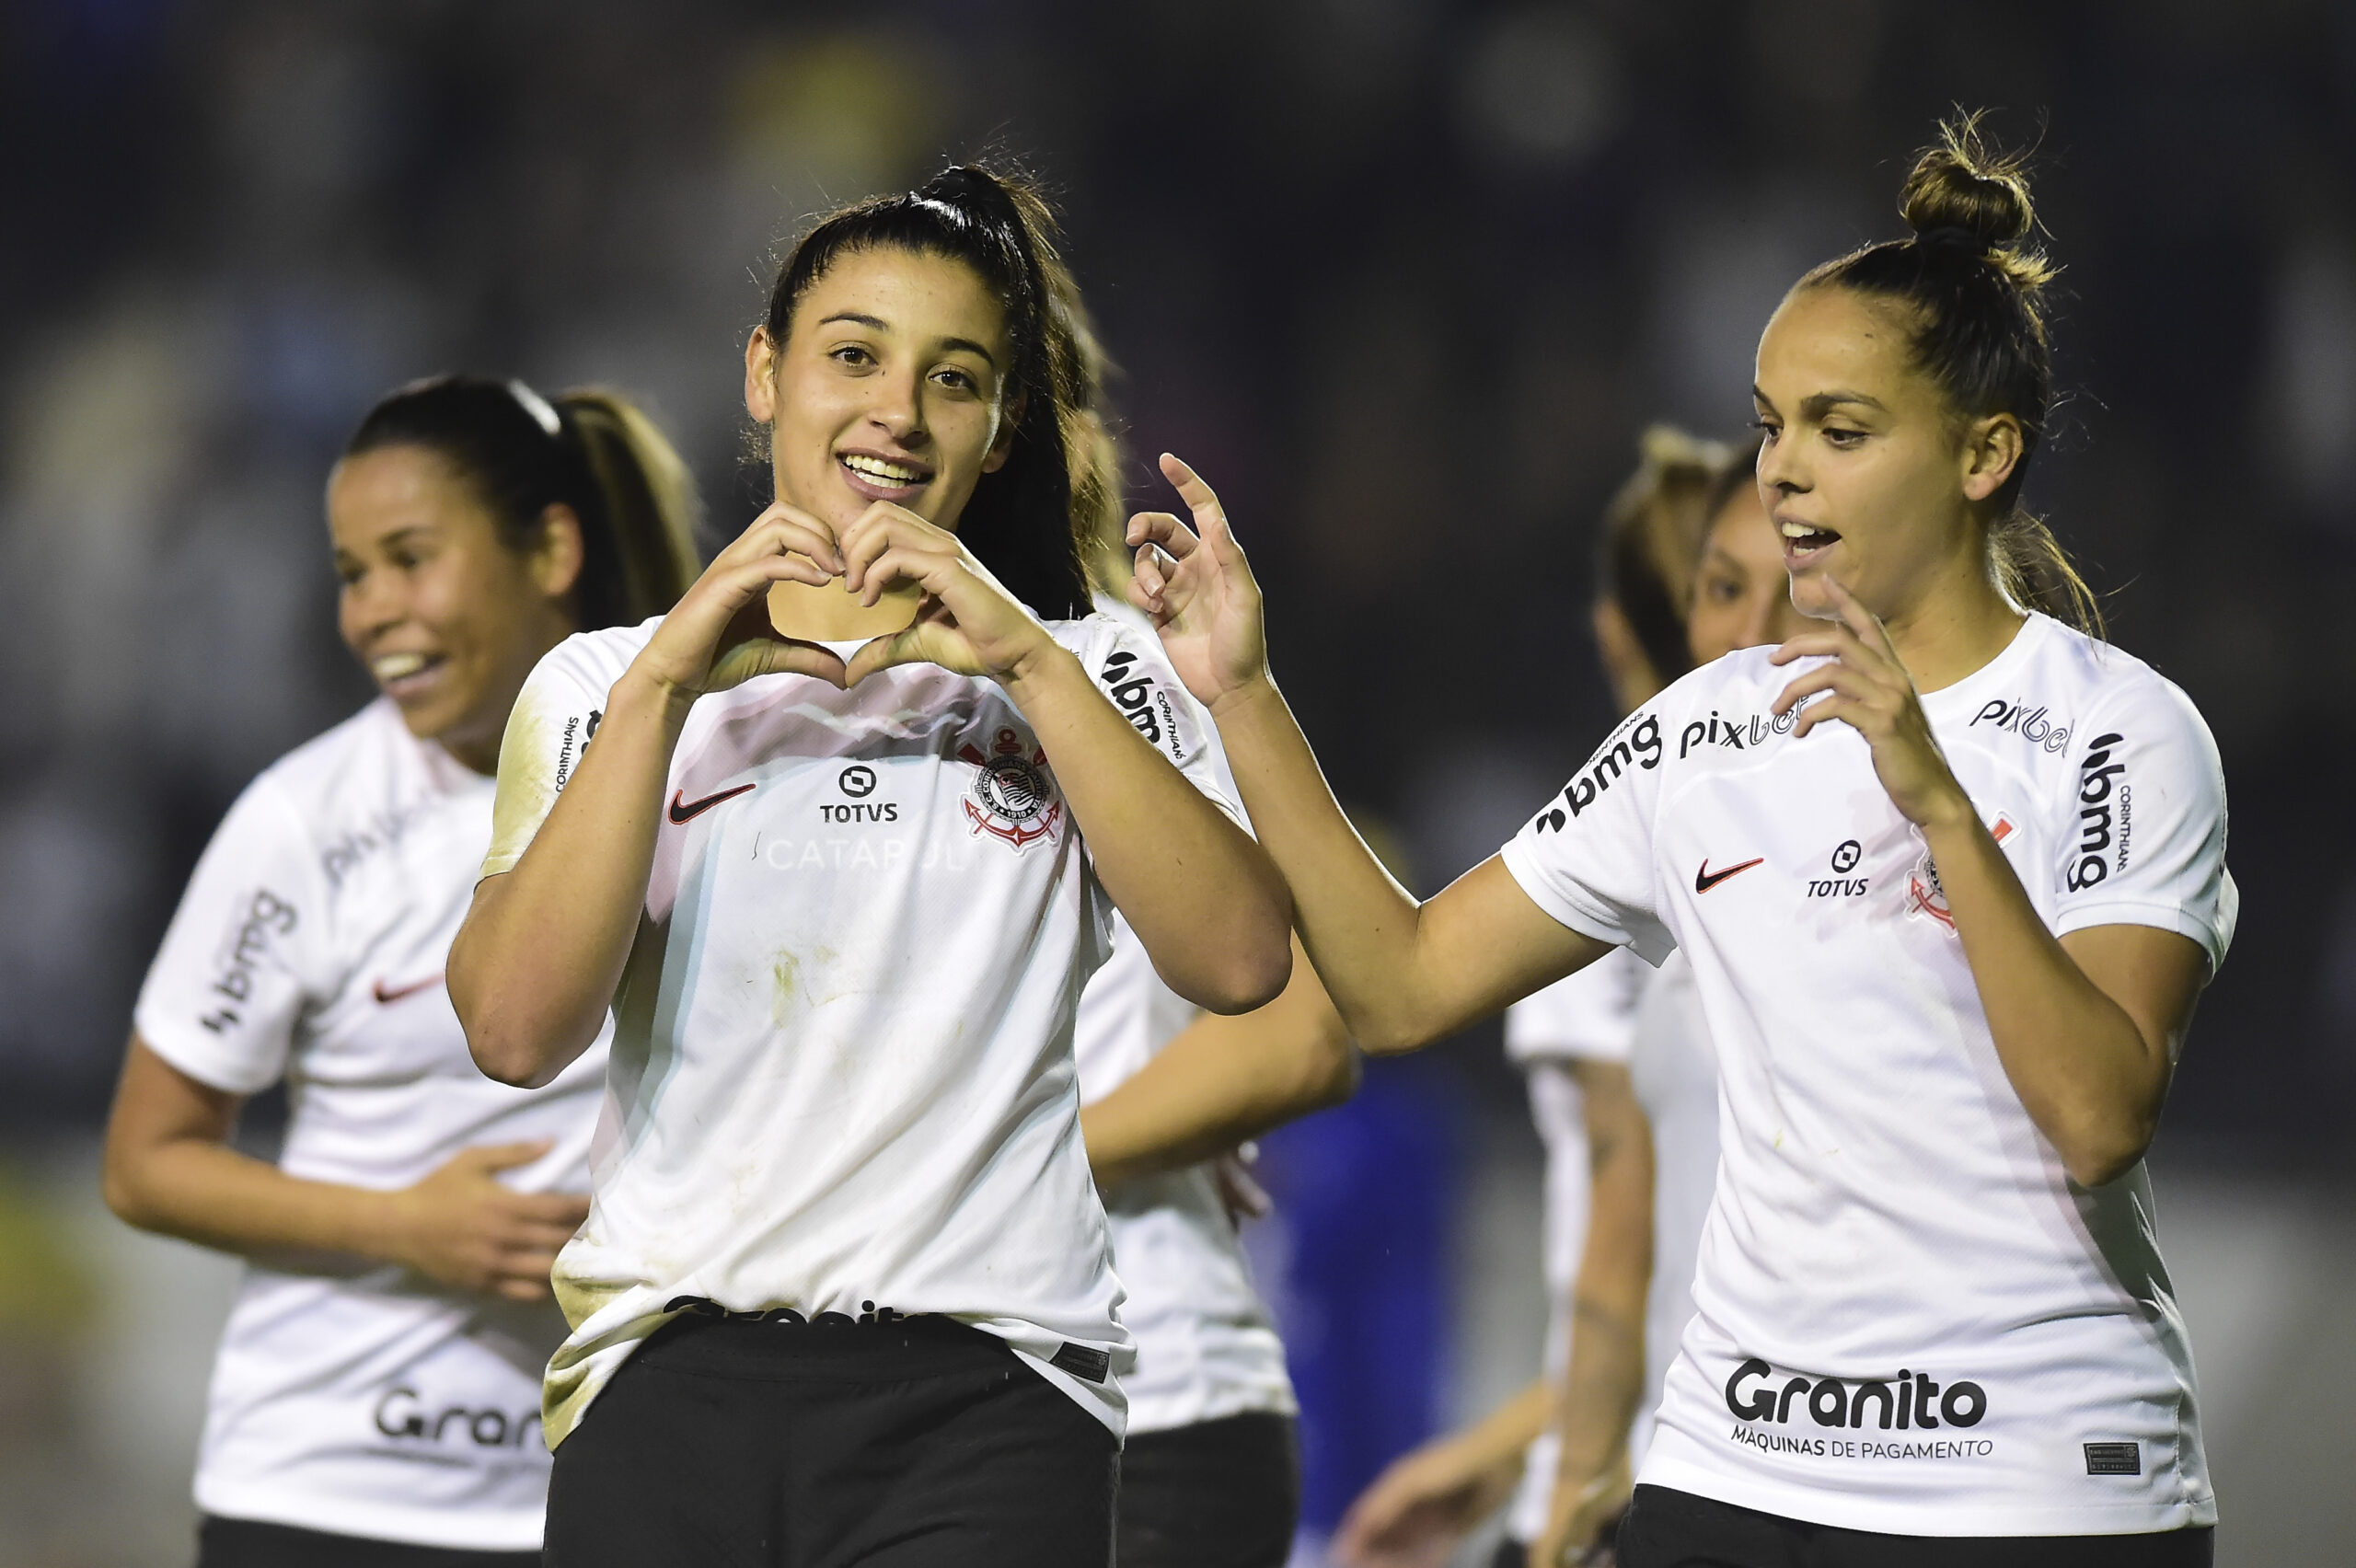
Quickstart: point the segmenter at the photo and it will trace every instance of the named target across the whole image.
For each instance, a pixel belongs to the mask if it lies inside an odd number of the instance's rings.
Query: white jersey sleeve
[[[2238,894],[2224,866],[2227,822],[2223,777],[2217,749],[2205,723],[2182,691],[2154,674],[2124,687],[2094,721],[2078,725],[2077,765],[2068,775],[2071,796],[2063,810],[2075,820],[2056,836],[2056,934],[2108,924],[2145,925],[2177,932],[2201,945],[2213,971],[2223,959],[2236,923]]]
[[[1134,728],[1217,806],[1240,824],[1247,824],[1223,750],[1214,742],[1211,717],[1177,679],[1157,640],[1122,619],[1101,614],[1070,625],[1090,633],[1076,650],[1093,680]]]
[[[1677,944],[1661,917],[1652,844],[1665,750],[1660,703],[1680,690],[1676,687],[1623,721],[1558,796],[1545,806],[1501,852],[1507,868],[1523,890],[1546,913],[1568,928],[1610,944],[1633,947],[1646,962],[1657,966]]]
[[[267,773],[250,784],[230,810],[201,858],[143,986],[133,1015],[138,1034],[157,1055],[184,1074],[221,1090],[249,1095],[269,1087],[283,1074],[298,1025],[311,1001],[332,991],[324,927],[329,917],[326,880],[319,857],[297,811]]]
[[[660,620],[636,628],[572,637],[542,657],[519,694],[502,737],[491,843],[480,872],[484,878],[513,870],[549,813],[601,721],[610,688]]]

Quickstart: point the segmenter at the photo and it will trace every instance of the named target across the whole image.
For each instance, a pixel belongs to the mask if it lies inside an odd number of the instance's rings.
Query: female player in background
[[[503,748],[495,844],[451,963],[451,988],[479,1065],[506,1082],[546,1082],[588,1046],[611,1001],[617,1020],[590,1217],[553,1271],[573,1332],[549,1366],[550,1564],[1103,1564],[1110,1551],[1126,1337],[1080,1124],[1070,1032],[1081,985],[1105,956],[1115,905],[1176,993],[1222,1013],[1273,1000],[1288,976],[1288,894],[1268,859],[1221,806],[1204,748],[1154,643],[1088,609],[1079,544],[1096,517],[1068,458],[1094,398],[1079,337],[1080,306],[1044,202],[1022,182],[966,166],[820,221],[787,259],[745,358],[747,411],[769,432],[777,500],[659,622],[572,639],[543,660],[520,698]]]
[[[1116,1561],[1129,1568],[1280,1568],[1290,1555],[1300,1505],[1296,1400],[1276,1327],[1253,1284],[1238,1229],[1238,1186],[1250,1181],[1234,1150],[1278,1124],[1347,1099],[1357,1084],[1357,1057],[1338,1016],[1298,946],[1286,992],[1266,1007],[1236,1018],[1206,1013],[1170,989],[1126,919],[1115,916],[1111,955],[1086,986],[1074,1030],[1083,1135],[1106,1216],[1137,1364],[1121,1380],[1129,1412],[1121,1462]],[[1088,561],[1096,611],[1154,634],[1121,595],[1128,577],[1115,441],[1092,420],[1091,438],[1076,445],[1100,476],[1087,490],[1105,501]],[[1148,740],[1158,738],[1162,698],[1186,709],[1226,792],[1234,789],[1207,716],[1184,689],[1127,679],[1106,689]]]
[[[1605,1478],[1620,1447],[1562,1457],[1564,1429],[1587,1439],[1591,1391],[1565,1395],[1565,1378],[1576,1368],[1595,1382],[1595,1362],[1641,1337],[1648,1253],[1657,1249],[1651,1195],[1660,1155],[1682,1161],[1669,1176],[1686,1187],[1696,1158],[1704,1204],[1716,1167],[1715,1137],[1694,1156],[1682,1140],[1657,1148],[1648,1124],[1667,1113],[1680,1136],[1691,1107],[1662,1090],[1688,1089],[1690,1075],[1663,1071],[1691,1052],[1692,1043],[1665,1037],[1654,993],[1682,966],[1674,957],[1657,977],[1624,950],[1514,1005],[1507,1013],[1507,1046],[1530,1074],[1532,1111],[1547,1149],[1545,1255],[1551,1317],[1542,1378],[1479,1424],[1402,1458],[1354,1507],[1339,1555],[1372,1568],[1437,1562],[1509,1492],[1513,1504],[1497,1568],[1519,1568],[1546,1533],[1559,1473],[1575,1476],[1574,1497]],[[1651,699],[1670,681],[1736,649],[1779,641],[1800,627],[1791,607],[1779,540],[1752,484],[1752,447],[1735,454],[1664,428],[1646,433],[1643,463],[1608,514],[1595,623],[1599,650],[1623,715]],[[1715,1078],[1700,1079],[1715,1133]],[[1625,1500],[1625,1483],[1600,1500],[1607,1514]]]
[[[1578,1334],[1555,1389],[1556,1453],[1543,1522],[1527,1558],[1533,1564],[1611,1560],[1589,1555],[1625,1506],[1634,1468],[1642,1462],[1668,1366],[1692,1311],[1692,1276],[1719,1167],[1716,1058],[1689,962],[1673,953],[1646,984],[1629,1024],[1628,1071],[1645,1179],[1599,1189],[1573,1291]],[[1692,663],[1704,665],[1736,650],[1781,643],[1806,628],[1790,597],[1777,533],[1759,505],[1753,444],[1724,474],[1708,501],[1714,517],[1687,627]],[[1755,525],[1764,549],[1747,531]]]
[[[369,412],[331,476],[326,494],[343,638],[385,694],[355,716],[271,766],[240,796],[201,859],[143,990],[105,1147],[107,1201],[133,1225],[245,1255],[249,1262],[216,1359],[196,1482],[202,1568],[537,1562],[549,1460],[537,1432],[539,1367],[564,1334],[547,1281],[556,1251],[585,1214],[588,1146],[602,1083],[603,1040],[571,1069],[534,1090],[491,1084],[475,1069],[442,982],[446,955],[490,841],[499,743],[516,693],[539,656],[573,631],[636,620],[667,606],[695,576],[693,490],[679,459],[645,418],[610,393],[572,393],[550,403],[519,383],[450,376],[401,388]],[[237,1153],[227,1141],[244,1099],[284,1079],[292,1113],[276,1166]]]
[[[1163,513],[1133,519],[1139,597],[1192,689],[1212,708],[1256,827],[1297,894],[1299,930],[1356,1037],[1371,1048],[1437,1039],[1621,945],[1688,954],[1720,1063],[1721,1171],[1696,1270],[1695,1302],[1618,1546],[1629,1568],[1709,1563],[2207,1563],[2216,1510],[2200,1448],[2189,1348],[2154,1239],[2142,1162],[2196,1000],[2230,940],[2237,899],[2223,866],[2224,796],[2214,744],[2189,700],[2146,665],[2050,612],[2096,624],[2090,594],[2017,497],[2051,401],[2042,259],[2023,248],[2032,215],[2017,166],[1985,154],[1969,120],[1916,162],[1900,202],[1912,236],[1825,263],[1794,286],[1758,349],[1759,486],[1783,536],[1795,605],[1822,627],[1696,670],[1634,713],[1503,853],[1421,906],[1388,880],[1346,824],[1267,674],[1257,592],[1212,493],[1174,458],[1166,465],[1204,536]]]

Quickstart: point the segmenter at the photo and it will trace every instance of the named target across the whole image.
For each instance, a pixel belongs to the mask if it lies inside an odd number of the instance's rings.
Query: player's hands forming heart
[[[843,555],[833,530],[826,522],[785,502],[772,504],[716,558],[665,617],[636,663],[664,689],[686,699],[725,690],[758,675],[790,672],[813,675],[838,686],[848,684],[843,661],[823,645],[780,637],[769,624],[766,601],[769,585],[788,580],[823,587],[843,573]]]
[[[1018,679],[1039,655],[1057,647],[1038,617],[1003,586],[953,534],[895,504],[877,502],[842,536],[841,557],[846,585],[870,607],[895,582],[916,582],[923,591],[915,618],[905,630],[870,640],[852,655],[843,685],[854,685],[874,672],[906,663],[929,662],[964,674],[987,676],[1004,683]]]

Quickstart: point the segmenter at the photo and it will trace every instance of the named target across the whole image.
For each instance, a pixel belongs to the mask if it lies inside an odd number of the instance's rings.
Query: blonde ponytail
[[[629,625],[669,611],[700,571],[694,539],[701,511],[692,478],[675,448],[648,417],[625,398],[608,389],[591,387],[567,391],[556,400],[568,426],[576,433],[589,475],[601,501],[602,521],[606,537],[589,546],[595,570],[584,571],[583,626],[593,628],[607,619]]]

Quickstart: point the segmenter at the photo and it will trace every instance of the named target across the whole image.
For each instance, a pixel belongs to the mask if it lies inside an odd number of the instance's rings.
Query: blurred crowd
[[[1487,854],[1576,764],[1610,717],[1586,631],[1593,520],[1653,421],[1738,434],[1758,328],[1808,264],[1894,231],[1897,175],[1951,104],[1994,106],[1999,134],[2043,146],[2036,191],[2064,279],[2059,348],[2069,407],[2028,492],[2108,592],[2115,638],[2188,688],[2218,735],[2230,786],[2242,932],[2196,1028],[2160,1146],[2237,1168],[2329,1168],[2343,1159],[2356,1068],[2356,829],[2330,802],[2356,753],[2356,8],[2332,0],[2017,0],[1933,6],[1874,0],[940,0],[847,8],[746,1],[14,0],[0,18],[0,1127],[25,1148],[90,1134],[102,1112],[139,976],[204,836],[255,770],[365,700],[367,683],[336,642],[319,490],[340,442],[387,386],[444,368],[519,374],[544,387],[606,381],[643,398],[698,467],[716,541],[752,516],[738,359],[779,238],[821,203],[907,184],[947,158],[993,147],[1023,156],[1062,193],[1077,268],[1116,358],[1133,502],[1153,498],[1150,455],[1175,449],[1219,485],[1270,593],[1278,671],[1343,794],[1398,826],[1427,892]],[[1491,1035],[1392,1096],[1446,1105],[1457,1136],[1519,1115]],[[0,1292],[0,1311],[47,1323],[67,1309]]]

